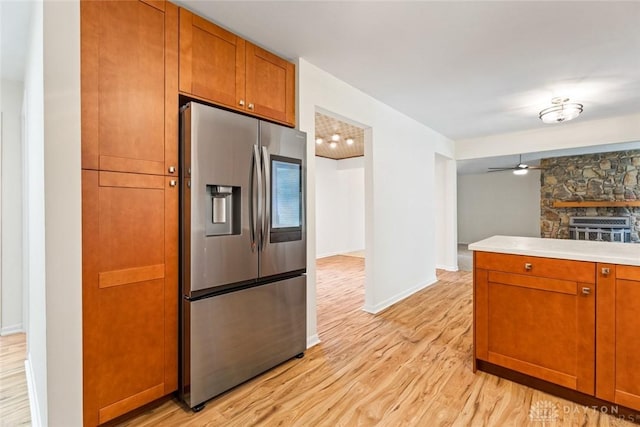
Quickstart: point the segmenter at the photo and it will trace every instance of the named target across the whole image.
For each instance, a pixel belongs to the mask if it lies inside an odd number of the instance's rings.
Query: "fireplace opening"
[[[580,240],[605,241],[614,242],[631,242],[631,234],[630,217],[588,217],[570,217],[569,222],[569,235],[571,239]]]

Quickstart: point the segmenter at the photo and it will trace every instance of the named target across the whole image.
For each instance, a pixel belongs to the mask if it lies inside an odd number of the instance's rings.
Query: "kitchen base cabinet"
[[[83,171],[83,321],[84,423],[92,426],[103,423],[174,391],[177,387],[177,228],[175,224],[177,212],[178,190],[169,177],[94,171]]]
[[[474,292],[475,326],[475,358],[585,393],[594,394],[595,332],[595,267],[593,263],[550,259],[515,255],[475,252]]]
[[[608,264],[598,264],[597,317],[597,355],[596,372],[597,376],[596,397],[640,411],[640,333],[640,267]]]
[[[628,420],[640,420],[640,269],[640,245],[607,242],[563,240],[508,236],[494,236],[469,245],[474,254],[474,368],[518,382]]]

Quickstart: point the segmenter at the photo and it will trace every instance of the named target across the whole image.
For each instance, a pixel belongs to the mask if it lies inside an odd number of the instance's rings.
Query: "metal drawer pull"
[[[601,269],[601,271],[602,275],[606,275],[605,276],[610,274],[610,268],[605,268],[607,267]]]
[[[532,264],[530,263],[525,263],[524,267],[526,271],[528,271],[532,270]]]
[[[175,173],[175,167],[173,166],[169,166],[168,171],[170,173]]]
[[[582,290],[582,294],[585,295],[590,295],[591,293],[591,288],[587,287],[583,287]]]
[[[241,106],[244,106],[245,105],[245,101],[241,99],[239,102],[240,107]]]
[[[170,180],[169,186],[170,185],[171,187],[175,187],[177,183],[177,181],[175,180]]]

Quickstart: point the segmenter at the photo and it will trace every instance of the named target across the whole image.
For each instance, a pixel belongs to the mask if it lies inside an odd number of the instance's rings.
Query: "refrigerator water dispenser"
[[[240,206],[240,187],[227,186],[221,185],[207,185],[207,197],[211,200],[205,204],[207,209],[206,216],[208,220],[206,224],[206,236],[240,234],[239,224]]]

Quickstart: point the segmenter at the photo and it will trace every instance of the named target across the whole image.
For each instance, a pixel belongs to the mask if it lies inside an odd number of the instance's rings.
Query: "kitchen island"
[[[612,411],[627,410],[640,411],[640,286],[640,245],[636,244],[501,236],[494,236],[468,246],[474,253],[474,368],[504,377],[590,406],[607,407]]]

